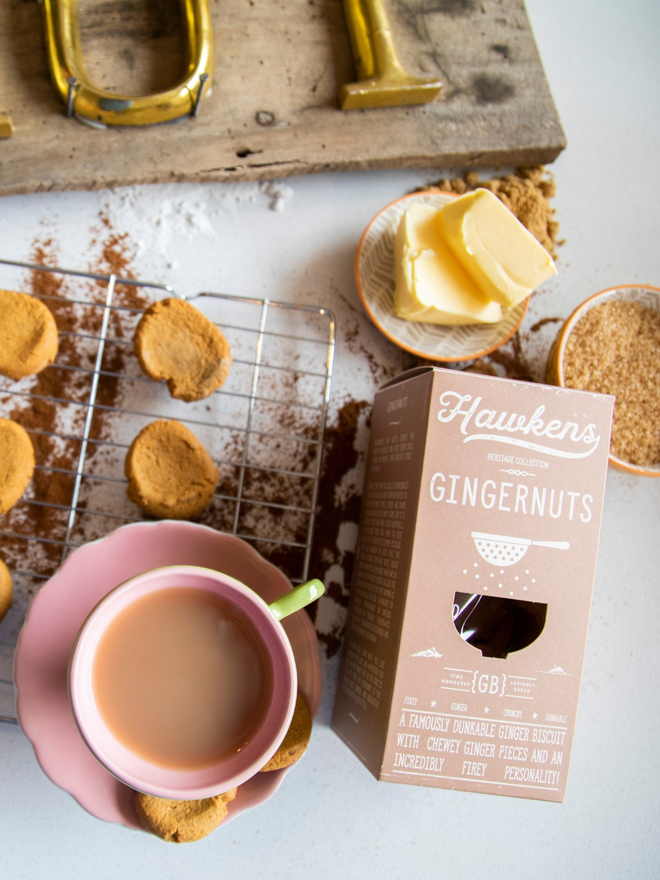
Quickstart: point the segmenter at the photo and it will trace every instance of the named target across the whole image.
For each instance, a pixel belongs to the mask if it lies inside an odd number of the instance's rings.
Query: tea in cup
[[[279,620],[314,600],[325,591],[319,580],[305,583],[269,605],[244,584],[224,574],[195,566],[168,566],[135,576],[108,593],[89,614],[73,646],[69,671],[69,692],[73,714],[83,739],[100,762],[122,782],[144,793],[175,799],[197,799],[214,795],[240,785],[260,769],[277,749],[291,722],[297,691],[297,673],[291,646]]]

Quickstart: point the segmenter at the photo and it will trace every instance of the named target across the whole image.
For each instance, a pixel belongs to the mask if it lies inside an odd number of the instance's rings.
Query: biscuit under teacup
[[[309,710],[302,696],[298,694],[292,720],[285,738],[276,752],[261,770],[263,772],[282,769],[290,766],[299,760],[306,750],[311,736],[312,720]]]
[[[19,499],[25,490],[32,476],[35,464],[34,451],[30,438],[25,429],[12,420],[0,418],[0,514],[7,513]]]
[[[141,367],[148,377],[156,381],[166,381],[172,397],[190,402],[200,400],[209,396],[225,382],[232,362],[229,343],[219,329],[197,309],[189,303],[175,298],[168,298],[150,306],[139,321],[134,337],[134,348]]]
[[[12,583],[10,574],[4,562],[0,559],[0,621],[4,618],[11,605],[12,599]]]
[[[129,481],[127,492],[128,497],[148,514],[160,518],[188,519],[200,513],[211,502],[219,477],[219,472],[205,448],[190,430],[175,420],[158,420],[147,425],[133,441],[126,456],[125,473]]]
[[[179,843],[196,841],[205,837],[221,824],[228,812],[226,804],[236,798],[237,788],[213,797],[198,800],[172,800],[159,798],[137,792],[135,798],[135,805],[138,818],[144,829],[167,841]]]
[[[0,289],[0,373],[12,379],[17,380],[39,372],[55,360],[58,349],[58,330],[53,315],[43,302],[27,294]]]

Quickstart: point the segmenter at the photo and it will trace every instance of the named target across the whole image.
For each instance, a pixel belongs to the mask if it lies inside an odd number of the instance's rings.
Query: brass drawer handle
[[[47,49],[50,72],[57,90],[66,105],[68,116],[75,116],[96,126],[142,125],[166,122],[188,115],[197,115],[202,97],[209,93],[213,68],[213,33],[208,0],[181,0],[187,52],[186,74],[184,80],[171,89],[144,96],[120,95],[100,88],[92,84],[85,66],[80,41],[77,0],[40,0],[44,10]]]
[[[344,8],[359,81],[342,86],[340,90],[340,103],[343,110],[364,108],[429,103],[439,94],[443,83],[433,77],[415,77],[405,71],[397,55],[383,0],[344,0]]]

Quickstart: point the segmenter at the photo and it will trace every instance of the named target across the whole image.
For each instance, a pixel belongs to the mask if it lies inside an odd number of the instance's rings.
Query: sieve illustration
[[[476,532],[472,532],[471,536],[481,557],[486,561],[496,566],[509,566],[518,562],[525,554],[528,548],[532,545],[556,549],[568,550],[571,545],[567,542],[557,542],[535,541],[527,539]]]

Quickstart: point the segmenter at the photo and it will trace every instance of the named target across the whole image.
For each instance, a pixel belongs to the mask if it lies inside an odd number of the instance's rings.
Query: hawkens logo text
[[[598,447],[600,436],[596,434],[596,424],[590,423],[582,426],[575,422],[543,418],[546,409],[545,405],[539,405],[531,415],[511,413],[482,406],[483,398],[451,391],[445,391],[439,398],[441,407],[437,415],[439,422],[448,423],[456,419],[460,420],[460,430],[465,438],[463,442],[478,441],[501,443],[531,450],[562,458],[579,459],[589,457]],[[555,445],[550,446],[541,441],[570,441],[559,448]]]

